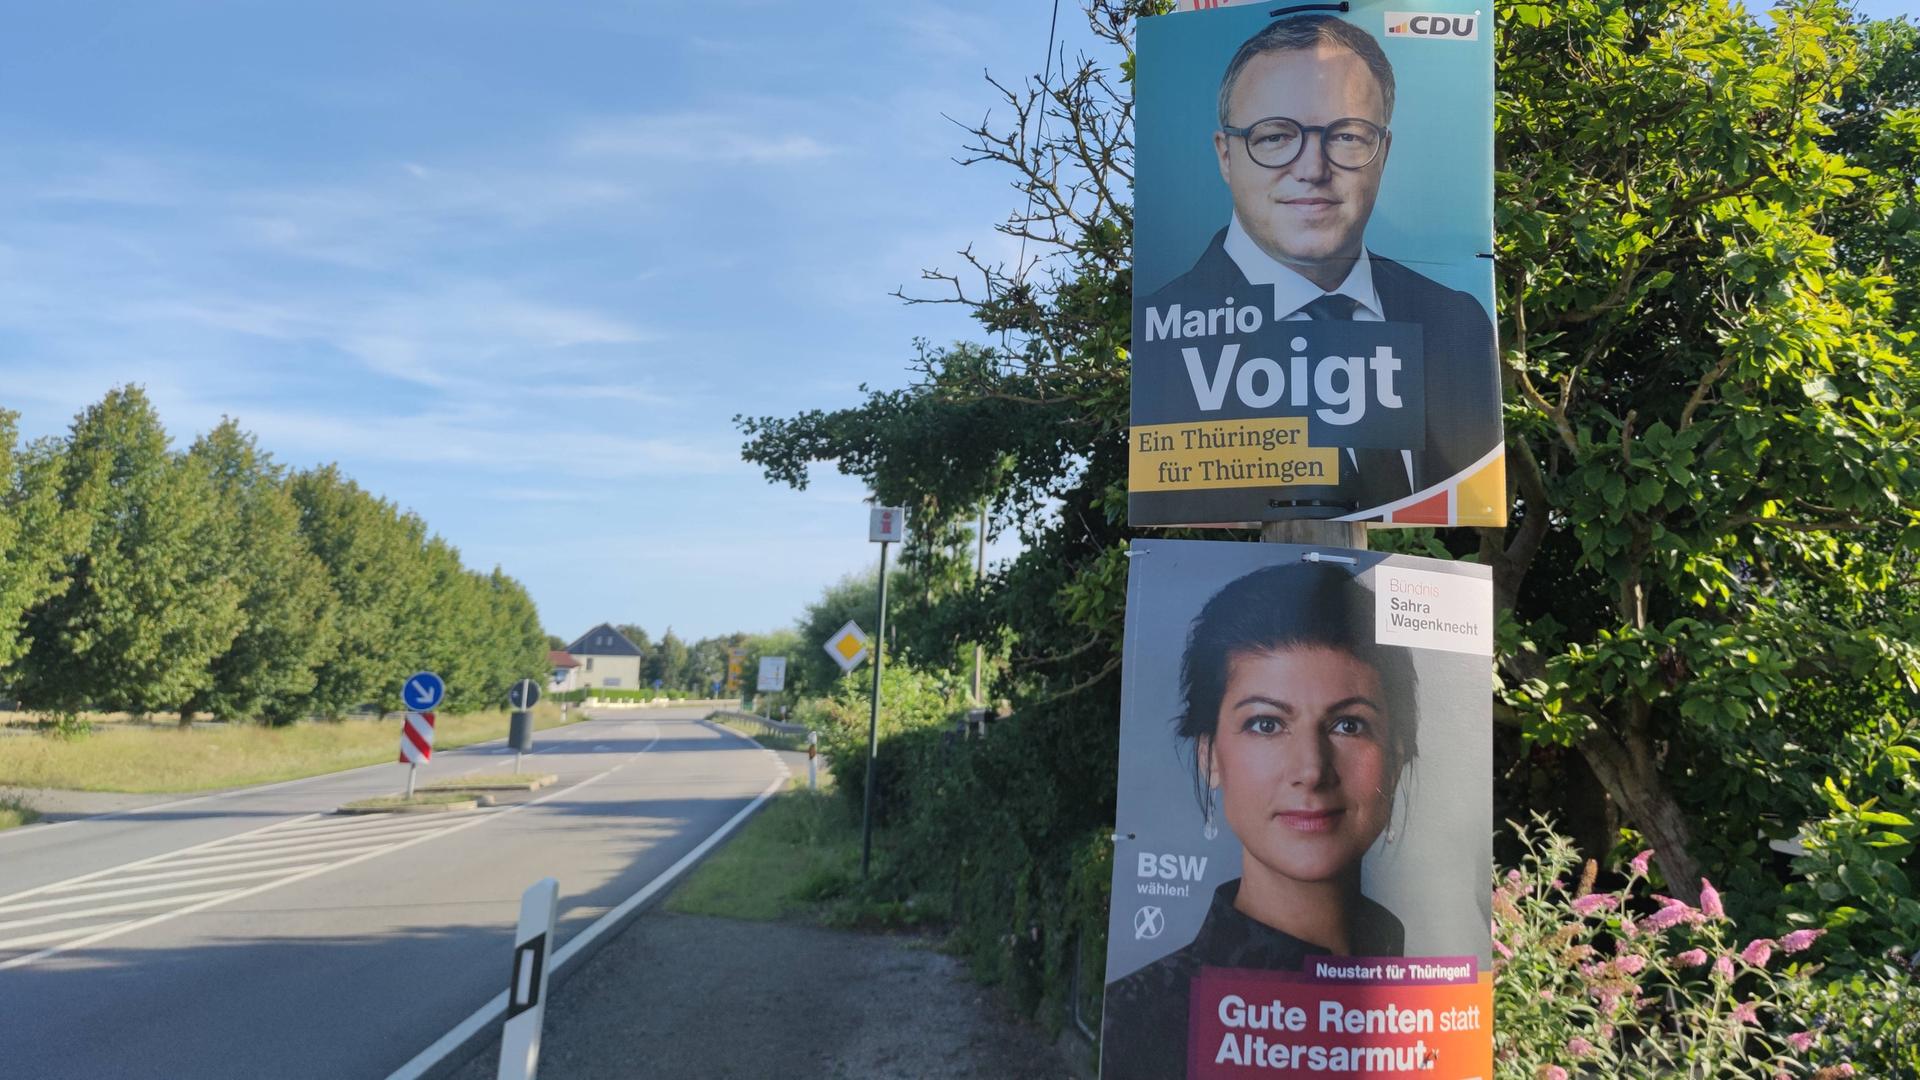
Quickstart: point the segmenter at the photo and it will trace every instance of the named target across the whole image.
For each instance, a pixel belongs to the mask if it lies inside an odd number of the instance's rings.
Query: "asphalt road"
[[[535,879],[551,875],[561,882],[560,946],[675,863],[779,779],[783,768],[774,754],[695,722],[706,710],[635,710],[539,734],[525,771],[559,774],[558,784],[489,809],[457,814],[349,817],[329,813],[344,801],[395,792],[404,780],[401,765],[384,765],[106,817],[0,832],[0,1075],[37,1080],[135,1078],[377,1080],[394,1071],[504,990],[520,894]],[[479,771],[508,771],[512,759],[493,746],[436,754],[420,781]]]

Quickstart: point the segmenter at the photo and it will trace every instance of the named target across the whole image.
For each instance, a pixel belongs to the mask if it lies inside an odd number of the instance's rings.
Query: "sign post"
[[[786,664],[786,658],[782,656],[762,656],[759,660],[759,665],[756,686],[756,694],[779,693],[784,691]],[[772,719],[772,702],[764,702],[764,707],[768,718]]]
[[[522,679],[509,690],[509,700],[514,710],[510,715],[509,745],[515,750],[514,774],[520,773],[523,754],[531,749],[533,726],[531,710],[541,697],[541,691],[533,679]]]
[[[869,640],[863,629],[855,622],[850,620],[823,644],[823,648],[842,670],[843,674],[851,671],[867,658],[869,651]]]
[[[870,711],[869,742],[863,805],[861,874],[865,879],[869,872],[877,742],[877,723],[881,697],[887,606],[887,557],[889,544],[904,539],[904,508],[876,507],[870,511],[870,542],[880,543],[878,602],[878,625],[873,647],[875,667],[873,675]]]
[[[398,760],[408,765],[405,798],[413,799],[418,765],[431,759],[434,734],[435,717],[432,711],[445,697],[444,682],[432,672],[418,672],[403,683],[402,700],[407,710],[403,723]]]
[[[725,678],[726,688],[729,692],[737,692],[740,683],[746,654],[746,649],[738,647],[729,647],[727,654],[727,665]]]
[[[516,934],[497,1080],[533,1080],[537,1069],[554,938],[558,890],[557,880],[548,876],[535,883],[524,892]]]

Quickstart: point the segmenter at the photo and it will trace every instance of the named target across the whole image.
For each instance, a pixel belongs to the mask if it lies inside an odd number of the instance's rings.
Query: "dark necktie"
[[[1341,294],[1328,293],[1319,297],[1297,309],[1313,320],[1332,320],[1351,321],[1360,303],[1351,297]]]
[[[1341,456],[1343,486],[1355,493],[1362,507],[1376,505],[1404,497],[1412,492],[1407,485],[1405,467],[1400,453],[1396,449],[1356,448],[1351,459],[1343,452]],[[1349,296],[1329,292],[1298,308],[1312,320],[1352,321],[1360,302]]]

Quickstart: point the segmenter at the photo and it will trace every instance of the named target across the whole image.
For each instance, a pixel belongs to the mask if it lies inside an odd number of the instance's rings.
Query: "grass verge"
[[[359,800],[344,805],[341,809],[349,811],[375,811],[398,810],[413,807],[473,804],[477,797],[470,792],[434,791],[420,791],[410,798],[403,796],[382,796]]]
[[[39,819],[40,814],[30,806],[16,797],[0,796],[0,830],[31,824]]]
[[[362,719],[304,723],[277,728],[248,724],[201,726],[196,728],[113,726],[77,738],[54,735],[10,736],[0,740],[0,787],[43,788],[134,793],[185,793],[280,781],[392,761],[397,753],[400,723],[397,714],[383,720]],[[506,737],[508,724],[505,710],[437,717],[435,747],[444,750]],[[544,703],[534,710],[536,729],[560,725],[559,708]]]
[[[681,913],[763,921],[795,917],[808,921],[826,921],[828,909],[858,881],[860,838],[858,823],[851,820],[844,803],[826,789],[810,790],[795,786],[772,799],[726,843],[702,862],[665,902],[668,910]]]
[[[551,774],[522,774],[501,773],[497,774],[476,774],[438,781],[424,785],[421,790],[429,792],[454,791],[536,790],[556,781],[558,776]]]
[[[844,799],[834,794],[830,784],[810,791],[796,778],[787,791],[772,800],[691,874],[665,901],[669,912],[760,921],[789,920],[847,929],[925,931],[942,920],[936,906],[917,896],[903,901],[874,896],[859,876],[860,827]],[[885,875],[885,843],[876,835],[874,878]]]

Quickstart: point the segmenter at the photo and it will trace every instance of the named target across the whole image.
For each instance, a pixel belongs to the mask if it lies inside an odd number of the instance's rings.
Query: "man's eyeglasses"
[[[1321,126],[1307,126],[1287,117],[1269,117],[1246,127],[1221,126],[1225,135],[1243,137],[1250,158],[1257,165],[1268,168],[1283,168],[1295,162],[1304,151],[1308,134],[1320,135],[1322,155],[1329,164],[1348,170],[1362,169],[1374,162],[1387,140],[1388,130],[1363,118],[1343,118]]]

